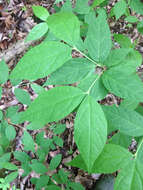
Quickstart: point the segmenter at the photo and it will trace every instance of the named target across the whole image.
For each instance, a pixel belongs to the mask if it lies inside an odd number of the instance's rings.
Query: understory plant
[[[46,158],[50,149],[54,149],[55,143],[59,146],[63,146],[63,142],[58,135],[65,131],[65,125],[59,122],[71,113],[75,113],[74,128],[74,140],[77,146],[79,153],[72,161],[66,164],[72,166],[82,169],[90,174],[95,173],[113,174],[116,176],[114,186],[114,190],[132,190],[134,189],[143,190],[143,109],[140,103],[143,102],[143,84],[137,73],[137,68],[141,66],[142,62],[142,55],[137,51],[138,39],[133,41],[126,35],[111,32],[110,27],[110,20],[114,20],[115,23],[121,19],[125,20],[127,29],[131,29],[135,24],[139,33],[143,34],[143,21],[139,20],[136,16],[132,16],[132,13],[143,14],[143,3],[139,0],[119,0],[107,13],[108,0],[96,0],[89,6],[87,0],[77,0],[74,8],[72,7],[71,2],[67,0],[62,7],[54,6],[56,13],[50,15],[45,7],[37,6],[32,7],[35,16],[42,21],[33,28],[26,38],[26,42],[43,38],[42,42],[25,53],[12,71],[8,74],[8,69],[4,61],[0,62],[2,78],[0,76],[1,90],[4,83],[9,79],[13,86],[15,86],[14,94],[19,101],[27,106],[26,111],[18,112],[18,106],[13,106],[0,113],[1,125],[0,136],[0,168],[6,170],[12,170],[13,172],[6,176],[6,182],[12,182],[18,175],[18,166],[10,162],[12,156],[21,163],[21,168],[24,170],[23,177],[34,171],[39,174],[39,178],[32,178],[31,181],[39,190],[44,187],[49,190],[63,189],[84,189],[79,183],[71,182],[68,178],[68,174],[62,169],[52,176],[48,175],[49,170],[55,170],[59,165],[62,159],[62,154],[57,154],[47,165]],[[23,131],[22,142],[25,151],[14,151],[8,152],[9,147],[13,147],[13,142],[16,136],[16,127],[21,127]],[[35,140],[31,135],[31,131],[38,130],[42,130],[46,124],[55,122],[54,126],[52,125],[53,133],[56,132],[51,139],[44,138],[44,132],[42,131],[37,134]],[[16,88],[23,80],[27,80],[32,89],[36,91],[38,97],[32,101],[28,93],[20,88]],[[108,105],[102,101],[110,92],[114,99],[114,104]],[[137,143],[137,151],[131,152],[128,148],[131,143],[133,138]],[[38,86],[33,82],[40,78],[44,78],[45,82],[42,86]],[[33,159],[26,153],[30,150],[36,157]],[[22,128],[22,124],[27,120],[28,126]],[[53,85],[53,89],[45,90],[49,85]]]

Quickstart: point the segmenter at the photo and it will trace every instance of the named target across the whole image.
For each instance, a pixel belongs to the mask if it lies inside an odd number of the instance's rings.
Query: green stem
[[[102,75],[102,71],[93,82],[86,93],[88,95],[89,95],[92,88],[96,82],[100,77]]]
[[[140,143],[134,156],[136,159],[138,154],[138,153],[140,149],[143,144],[143,139],[142,137],[141,143]]]
[[[96,65],[100,67],[102,67],[102,66],[89,57],[85,54],[79,50],[75,47],[73,47],[73,50],[75,50],[85,57],[90,61]]]
[[[130,4],[130,0],[128,0],[127,4],[128,3],[129,6]]]

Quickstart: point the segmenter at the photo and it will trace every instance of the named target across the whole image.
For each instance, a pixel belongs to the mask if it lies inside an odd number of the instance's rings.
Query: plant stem
[[[129,6],[130,4],[130,0],[128,0],[127,4],[128,3]]]
[[[92,88],[96,82],[100,77],[102,75],[102,71],[93,82],[86,93],[87,94],[89,95]]]
[[[89,57],[85,54],[79,50],[75,47],[73,47],[73,50],[75,50],[85,57],[90,61],[96,65],[100,67],[102,67],[102,66]]]
[[[134,156],[136,159],[138,154],[138,153],[140,149],[143,144],[143,137],[139,145],[139,147],[138,147],[136,152]]]

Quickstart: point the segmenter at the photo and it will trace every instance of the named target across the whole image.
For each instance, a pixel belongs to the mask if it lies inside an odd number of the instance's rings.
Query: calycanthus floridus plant
[[[27,37],[27,41],[31,40],[35,40],[46,34],[45,40],[37,46],[32,48],[24,55],[10,74],[10,81],[21,81],[25,79],[31,82],[40,78],[49,77],[44,85],[58,85],[47,91],[45,90],[41,91],[38,96],[29,106],[26,111],[21,113],[20,122],[29,121],[34,131],[34,126],[44,127],[47,123],[61,120],[72,112],[76,112],[74,124],[74,139],[80,154],[67,164],[83,169],[89,173],[112,173],[119,170],[114,186],[114,190],[129,190],[134,189],[143,190],[143,184],[143,117],[138,111],[139,104],[143,99],[143,84],[135,70],[142,64],[142,57],[131,42],[125,43],[123,36],[116,34],[111,34],[108,23],[108,16],[105,9],[99,8],[94,11],[86,5],[84,8],[78,9],[82,1],[77,1],[77,5],[73,11],[65,7],[58,12],[50,15],[43,7],[33,6],[34,14],[43,21],[32,29],[31,33]],[[134,7],[135,2],[131,0],[129,6],[125,0],[120,0],[118,4],[114,6],[114,14],[117,20],[123,15],[128,7],[142,11],[138,6]],[[109,92],[122,99],[121,105],[115,104],[111,106],[106,105],[102,105],[100,100],[104,98]],[[131,142],[132,137],[137,139],[138,145],[136,153],[132,154],[127,148]],[[120,48],[115,48],[114,44],[111,38],[113,35],[117,42],[121,42]],[[86,24],[87,30],[86,34],[81,37],[82,23]],[[104,1],[94,1],[93,7],[99,6]],[[81,56],[76,58],[72,58],[72,52],[76,52]],[[84,21],[80,21],[79,14],[84,14]],[[114,131],[116,132],[111,139],[106,138]],[[129,14],[128,19],[133,20]],[[67,84],[77,84],[70,86]],[[39,13],[42,9],[42,14]]]

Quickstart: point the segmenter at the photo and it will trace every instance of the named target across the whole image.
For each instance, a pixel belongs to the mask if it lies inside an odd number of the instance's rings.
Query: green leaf
[[[32,122],[26,126],[26,129],[29,130],[37,130],[43,128],[43,125],[39,125],[41,124],[36,122]]]
[[[10,160],[11,154],[12,153],[6,153],[0,157],[0,163],[4,162],[8,162]]]
[[[85,40],[85,45],[88,50],[89,54],[94,60],[98,62],[102,62],[106,59],[110,52],[111,48],[112,41],[111,40],[111,36],[110,32],[109,27],[106,20],[106,15],[101,12],[98,17],[94,20],[93,18],[91,23],[90,21],[89,30],[88,28],[87,38]]]
[[[0,100],[2,97],[2,87],[0,85]]]
[[[106,71],[102,76],[102,80],[104,85],[109,91],[117,96],[130,100],[142,101],[143,88],[143,84],[140,79],[136,74],[129,75],[131,71],[132,73],[134,68],[131,66],[130,68],[130,66],[126,68],[124,66],[122,67],[118,66],[120,67],[113,67]]]
[[[74,138],[81,155],[85,162],[87,166],[88,170],[88,172],[91,172],[92,167],[97,157],[98,157],[102,150],[105,144],[107,137],[107,123],[103,112],[100,105],[90,96],[87,96],[81,104],[77,112],[76,119],[75,118]]]
[[[92,75],[88,77],[87,77],[80,82],[78,86],[78,88],[79,88],[84,91],[87,92],[89,88],[89,86],[91,86],[93,84],[92,88],[90,92],[90,95],[96,100],[100,100],[104,98],[107,94],[108,92],[105,88],[100,77],[99,79],[99,75],[96,74],[96,75],[94,74]]]
[[[53,34],[58,38],[63,40],[73,46],[75,46],[76,42],[78,42],[80,35],[80,24],[77,17],[72,13],[68,12],[61,12],[52,15],[48,17],[47,22],[50,29]]]
[[[127,59],[126,62],[127,60],[127,65],[130,64],[132,64],[132,66],[136,71],[137,67],[139,67],[142,63],[142,58],[141,54],[137,51],[132,49],[130,53],[128,55],[126,59]]]
[[[85,23],[90,24],[88,25],[92,24],[93,20],[95,20],[95,11],[91,10],[90,11],[90,12],[84,16],[84,19]],[[88,26],[87,24],[86,27]],[[86,31],[86,33],[87,33],[87,32]],[[86,36],[86,35],[85,34],[85,36]]]
[[[115,130],[119,129],[120,131],[121,132],[127,135],[132,136],[142,136],[143,134],[143,129],[142,125],[143,121],[143,117],[135,111],[126,109],[126,108],[121,107],[117,107],[114,105],[112,106],[102,106],[104,112],[107,119],[109,125],[113,126]]]
[[[14,107],[9,107],[7,110],[6,116],[9,118],[11,118],[14,114],[14,113],[18,111],[18,106],[12,106]]]
[[[16,95],[17,101],[18,99],[20,103],[21,102],[23,104],[30,105],[31,101],[29,93],[22,89],[18,88],[17,87],[14,91],[15,97]]]
[[[35,185],[36,185],[38,178],[34,177],[30,179],[30,182]]]
[[[143,158],[143,148],[142,150],[143,146],[143,138],[141,138],[140,142],[138,144],[137,150],[134,156],[137,160],[139,162],[141,163],[139,164],[142,164]]]
[[[116,66],[115,69],[116,71],[116,67],[119,71],[124,69],[123,68],[124,66],[125,73],[130,74],[135,72],[138,66],[139,67],[141,65],[142,61],[142,57],[140,53],[138,51],[131,49],[125,58],[125,60],[119,63],[121,64],[117,67]]]
[[[111,51],[109,55],[106,60],[105,60],[103,64],[107,66],[108,67],[114,66],[120,64],[125,63],[125,60],[129,53],[130,51],[131,53],[131,49],[127,48],[129,49],[125,48],[119,48],[121,49],[117,49],[111,50]]]
[[[128,161],[128,162],[124,168],[125,169],[121,170],[117,177],[117,178],[114,185],[114,189],[117,190],[124,190],[126,185],[126,189],[130,189],[128,190],[135,189],[142,190],[143,186],[142,185],[142,181],[141,177],[136,168],[136,164],[135,160],[131,160],[133,161]]]
[[[49,32],[47,33],[45,39],[44,38],[45,43],[47,41],[59,41],[59,42],[61,41],[57,38],[55,36],[51,31],[47,31]]]
[[[10,188],[10,184],[5,182],[5,179],[4,178],[0,178],[0,188],[3,190],[7,190],[7,187],[9,189]]]
[[[125,22],[126,21],[130,23],[135,23],[139,21],[137,17],[135,16],[128,16],[125,18]]]
[[[131,143],[132,139],[132,137],[119,132],[117,133],[116,134],[111,137],[113,138],[110,138],[108,142],[112,144],[120,145],[121,146],[125,148],[128,148]]]
[[[14,153],[14,157],[19,161],[23,163],[26,163],[30,161],[30,157],[24,152],[19,151],[15,151]]]
[[[61,179],[59,174],[56,173],[52,175],[52,179],[58,183],[59,184],[63,184],[62,180]],[[68,180],[68,179],[67,178],[67,180]]]
[[[98,6],[104,2],[106,0],[94,0],[92,6],[92,8],[96,8],[94,7]]]
[[[2,178],[0,178],[0,183],[4,183],[5,180]]]
[[[53,133],[57,135],[63,133],[65,131],[66,127],[66,125],[64,124],[57,124],[54,129],[53,132]]]
[[[7,118],[9,119],[12,124],[17,124],[19,122],[20,114],[19,112],[18,114],[18,111],[19,107],[17,106],[12,106],[14,107],[10,107],[5,111],[7,111],[6,114]]]
[[[81,0],[78,0],[76,3],[75,8],[72,10],[79,14],[88,14],[90,10],[90,7],[88,5],[88,0],[83,0],[85,1]]]
[[[140,53],[138,51],[132,50],[129,54],[128,58],[127,56],[127,61],[129,61],[129,59],[132,63],[132,65],[133,63],[135,67],[139,67],[142,63],[142,57]]]
[[[143,21],[142,21],[137,24],[137,28],[139,33],[143,34]]]
[[[32,84],[31,85],[32,89],[34,90],[36,94],[40,94],[43,90],[44,91],[46,90],[41,86],[34,83]]]
[[[11,79],[11,81],[10,81],[12,85],[12,86],[16,86],[20,84],[22,81],[22,79]]]
[[[50,41],[48,42],[44,42],[28,51],[22,58],[11,73],[10,78],[11,79],[22,79],[35,80],[39,78],[42,78],[48,75],[53,72],[60,67],[67,61],[70,59],[71,59],[71,48],[64,44],[59,42],[54,41]]]
[[[93,167],[92,170],[93,173],[112,173],[124,167],[124,165],[127,160],[132,158],[132,154],[125,149],[118,145],[110,144],[105,145],[105,146],[103,150],[95,162]]]
[[[126,161],[132,158],[132,154],[129,152],[124,148],[118,145],[110,144],[106,144],[99,156],[95,161],[92,169],[92,173],[112,173],[124,167],[124,164],[126,164]],[[77,167],[86,171],[87,171],[87,167],[83,159],[80,153],[80,155],[77,156],[70,162],[66,164],[74,167]]]
[[[53,138],[54,143],[59,146],[62,147],[63,147],[64,141],[63,143],[63,139],[59,138],[61,137],[55,136]]]
[[[35,16],[44,21],[46,21],[49,16],[49,13],[46,8],[45,8],[41,6],[32,6],[33,11]]]
[[[40,145],[44,142],[42,142],[44,139],[44,132],[42,131],[43,132],[39,132],[36,136],[36,142],[39,146]]]
[[[1,157],[4,153],[4,151],[1,145],[0,148],[0,155]]]
[[[24,174],[23,172],[22,177],[24,177],[30,174],[31,170],[30,165],[29,163],[23,163],[22,162],[21,167],[24,171]]]
[[[131,9],[137,13],[138,13],[142,15],[143,13],[143,2],[139,0],[130,0],[130,5]]]
[[[66,2],[64,2],[63,7],[62,5],[61,11],[66,12],[64,11],[71,12],[72,12],[72,4],[70,0],[66,0]]]
[[[27,42],[39,39],[40,38],[46,34],[48,30],[48,26],[47,23],[43,22],[43,23],[38,24],[32,28],[32,29],[26,38],[26,42]]]
[[[13,181],[13,180],[17,178],[18,174],[17,170],[16,172],[13,172],[6,176],[5,179],[5,183],[9,183]]]
[[[17,166],[9,162],[5,162],[4,164],[3,162],[3,168],[7,169],[8,170],[17,170],[19,168]]]
[[[65,164],[67,165],[79,168],[85,171],[87,171],[87,167],[83,159],[80,154],[78,155],[74,158],[74,159],[67,163]]]
[[[70,187],[74,190],[78,190],[76,189],[81,190],[85,190],[85,189],[80,183],[71,182],[69,183],[69,187]]]
[[[127,5],[125,1],[126,0],[119,0],[115,5],[113,11],[114,9],[114,13],[117,21],[122,15],[124,15],[126,11]]]
[[[120,105],[121,106],[130,110],[135,110],[137,107],[139,103],[138,101],[130,101],[125,99],[125,100],[122,101]]]
[[[3,117],[3,113],[0,109],[0,119],[1,121]]]
[[[77,82],[81,80],[85,77],[90,73],[93,73],[95,69],[95,65],[91,63],[91,62],[84,58],[76,58],[72,59],[67,62],[61,67],[59,69],[52,73],[50,77],[44,85],[57,84],[71,84]],[[74,76],[73,74],[74,72]]]
[[[83,38],[85,38],[87,34],[88,29],[88,25],[85,21],[84,23],[82,23],[80,32],[80,36]],[[80,51],[84,51],[85,48],[83,44],[84,49]],[[88,17],[88,13],[86,16]],[[77,48],[79,49],[78,46]],[[86,18],[86,17],[85,16],[85,18]],[[88,21],[88,18],[87,19]]]
[[[9,73],[9,69],[7,65],[3,59],[1,62],[0,60],[0,84],[2,84],[6,83],[7,79],[8,81]]]
[[[36,161],[36,162],[31,164],[30,166],[32,169],[34,171],[39,174],[43,174],[47,172],[48,171],[45,165]]]
[[[24,131],[24,134],[22,138],[22,142],[24,146],[24,150],[28,151],[31,150],[32,152],[36,152],[35,151],[34,141],[30,134],[26,131]]]
[[[5,134],[7,138],[7,139],[11,141],[15,139],[16,135],[16,131],[14,127],[11,125],[7,125],[5,130]]]
[[[54,4],[56,4],[63,1],[64,0],[56,0]]]
[[[61,161],[62,157],[62,155],[61,154],[57,154],[57,155],[53,157],[51,161],[49,166],[49,170],[55,170],[59,165]]]
[[[116,190],[121,189],[119,190],[123,190],[126,185],[126,189],[136,189],[142,190],[143,186],[143,176],[142,172],[143,168],[142,163],[143,159],[143,148],[142,150],[143,145],[143,141],[142,139],[138,146],[136,153],[133,155],[132,159],[127,160],[126,162],[126,166],[122,169],[118,175],[116,180],[115,182],[114,189]]]
[[[45,175],[44,176],[40,176],[40,177],[36,182],[36,188],[41,189],[47,185],[49,181],[49,176]]]
[[[74,87],[64,86],[66,87],[57,87],[52,89],[48,91],[43,92],[39,95],[37,99],[36,98],[29,107],[23,114],[21,121],[27,120],[29,121],[33,121],[39,123],[43,125],[49,122],[51,122],[59,120],[63,118],[73,111],[78,105],[82,100],[84,96],[84,94],[81,90]]]
[[[143,116],[143,106],[142,105],[138,105],[138,107],[136,107],[135,111],[139,113],[139,114]]]
[[[3,167],[3,163],[8,162],[9,162],[11,155],[11,153],[6,153],[1,156],[0,157],[0,169],[4,168]]]
[[[61,188],[55,185],[48,185],[47,188],[49,190],[61,190]]]
[[[64,171],[64,169],[60,169],[58,173],[62,181],[62,183],[67,184],[68,178],[69,173]]]
[[[6,137],[4,133],[0,133],[0,145],[5,149],[6,149],[10,146],[10,142],[9,141]],[[1,124],[0,126],[1,128]]]
[[[132,46],[132,44],[130,38],[128,36],[121,34],[114,34],[114,40],[123,48],[131,48]]]

